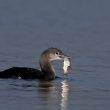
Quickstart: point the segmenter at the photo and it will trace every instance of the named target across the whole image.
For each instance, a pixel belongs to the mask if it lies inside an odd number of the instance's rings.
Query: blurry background
[[[59,48],[72,57],[72,70],[68,76],[68,80],[66,82],[66,86],[70,92],[66,91],[69,95],[66,105],[66,107],[61,104],[56,102],[63,100],[59,98],[61,96],[61,92],[64,86],[61,84],[65,84],[62,80],[57,80],[53,82],[53,87],[58,89],[53,90],[52,95],[57,94],[58,98],[51,98],[51,100],[47,97],[50,101],[48,105],[46,102],[47,101],[41,98],[47,96],[48,92],[43,91],[43,94],[34,94],[33,92],[37,92],[34,85],[39,82],[31,82],[7,80],[0,80],[0,106],[3,110],[24,109],[24,107],[28,110],[28,109],[35,110],[41,109],[41,106],[48,110],[51,102],[57,108],[51,108],[56,110],[60,109],[65,110],[86,110],[110,109],[110,104],[109,106],[110,98],[110,1],[108,0],[45,0],[0,0],[0,70],[15,66],[26,66],[30,67],[39,68],[38,62],[40,54],[44,50],[49,47],[55,47]],[[64,77],[62,73],[62,68],[59,64],[55,64],[55,68],[57,69],[57,75],[61,75]],[[26,86],[31,92],[28,95],[28,89],[24,90],[24,83],[28,83],[31,85],[31,89]],[[18,91],[16,84],[20,86],[20,90]],[[10,102],[10,100],[14,100],[16,102]],[[36,99],[32,101],[34,96]],[[24,104],[25,101],[28,104]],[[11,89],[15,87],[16,89]],[[20,96],[22,98],[17,98]],[[70,85],[67,84],[70,83]]]

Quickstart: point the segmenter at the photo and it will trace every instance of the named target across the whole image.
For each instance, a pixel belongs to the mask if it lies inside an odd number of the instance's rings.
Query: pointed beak
[[[70,58],[70,57],[64,54],[58,56],[63,60],[66,58]]]

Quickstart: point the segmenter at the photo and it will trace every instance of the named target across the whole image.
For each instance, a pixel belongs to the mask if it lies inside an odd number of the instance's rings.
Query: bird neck
[[[45,79],[50,80],[56,79],[55,78],[55,72],[50,60],[49,59],[48,55],[41,55],[40,60],[39,64],[40,63],[41,70],[44,74]]]

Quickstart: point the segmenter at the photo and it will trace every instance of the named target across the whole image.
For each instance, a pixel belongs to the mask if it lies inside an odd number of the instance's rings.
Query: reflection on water
[[[4,88],[0,90],[3,95],[1,93],[1,99],[0,101],[2,101],[2,99],[6,101],[6,103],[10,103],[9,102],[16,108],[19,105],[24,107],[26,106],[30,106],[27,110],[31,110],[29,108],[30,108],[34,108],[32,110],[68,110],[68,106],[69,102],[68,97],[70,88],[69,90],[69,86],[70,87],[67,80],[59,80],[50,82],[46,81],[34,81],[16,80],[8,80],[6,83],[6,80],[2,80],[1,79],[0,84],[5,87]],[[12,105],[9,110],[13,110]],[[9,101],[10,99],[14,99],[13,100]],[[4,103],[0,103],[1,105]],[[19,107],[18,109],[15,110],[19,110]],[[5,109],[1,109],[4,110],[6,110]],[[3,107],[5,108],[5,106]]]
[[[58,86],[57,88],[57,85],[51,83],[53,82],[48,82],[42,81],[44,82],[39,82],[38,89],[39,95],[43,97],[41,98],[40,98],[39,102],[42,102],[40,103],[45,104],[44,107],[45,105],[45,110],[54,110],[58,109],[63,110],[67,110],[68,102],[69,87],[68,82],[67,80],[63,80],[62,82],[61,80],[61,85],[60,89]]]
[[[52,82],[44,81],[40,81],[38,86],[40,86],[38,87],[44,89],[48,89],[52,87],[53,87],[53,86]]]
[[[68,102],[68,101],[69,87],[68,82],[65,80],[61,82],[62,84],[61,88],[62,87],[61,97],[62,95],[61,100],[61,110],[67,110]]]

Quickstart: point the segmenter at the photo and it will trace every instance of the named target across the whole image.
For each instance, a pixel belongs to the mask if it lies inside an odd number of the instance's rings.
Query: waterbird
[[[64,60],[64,59],[69,57],[60,50],[61,49],[50,47],[52,48],[49,48],[43,51],[40,57],[39,62],[41,70],[32,68],[24,67],[12,67],[8,69],[4,70],[0,72],[0,78],[13,78],[17,79],[15,78],[20,79],[33,79],[48,80],[54,80],[56,78],[55,73],[54,66],[53,68],[52,62],[56,60]]]

